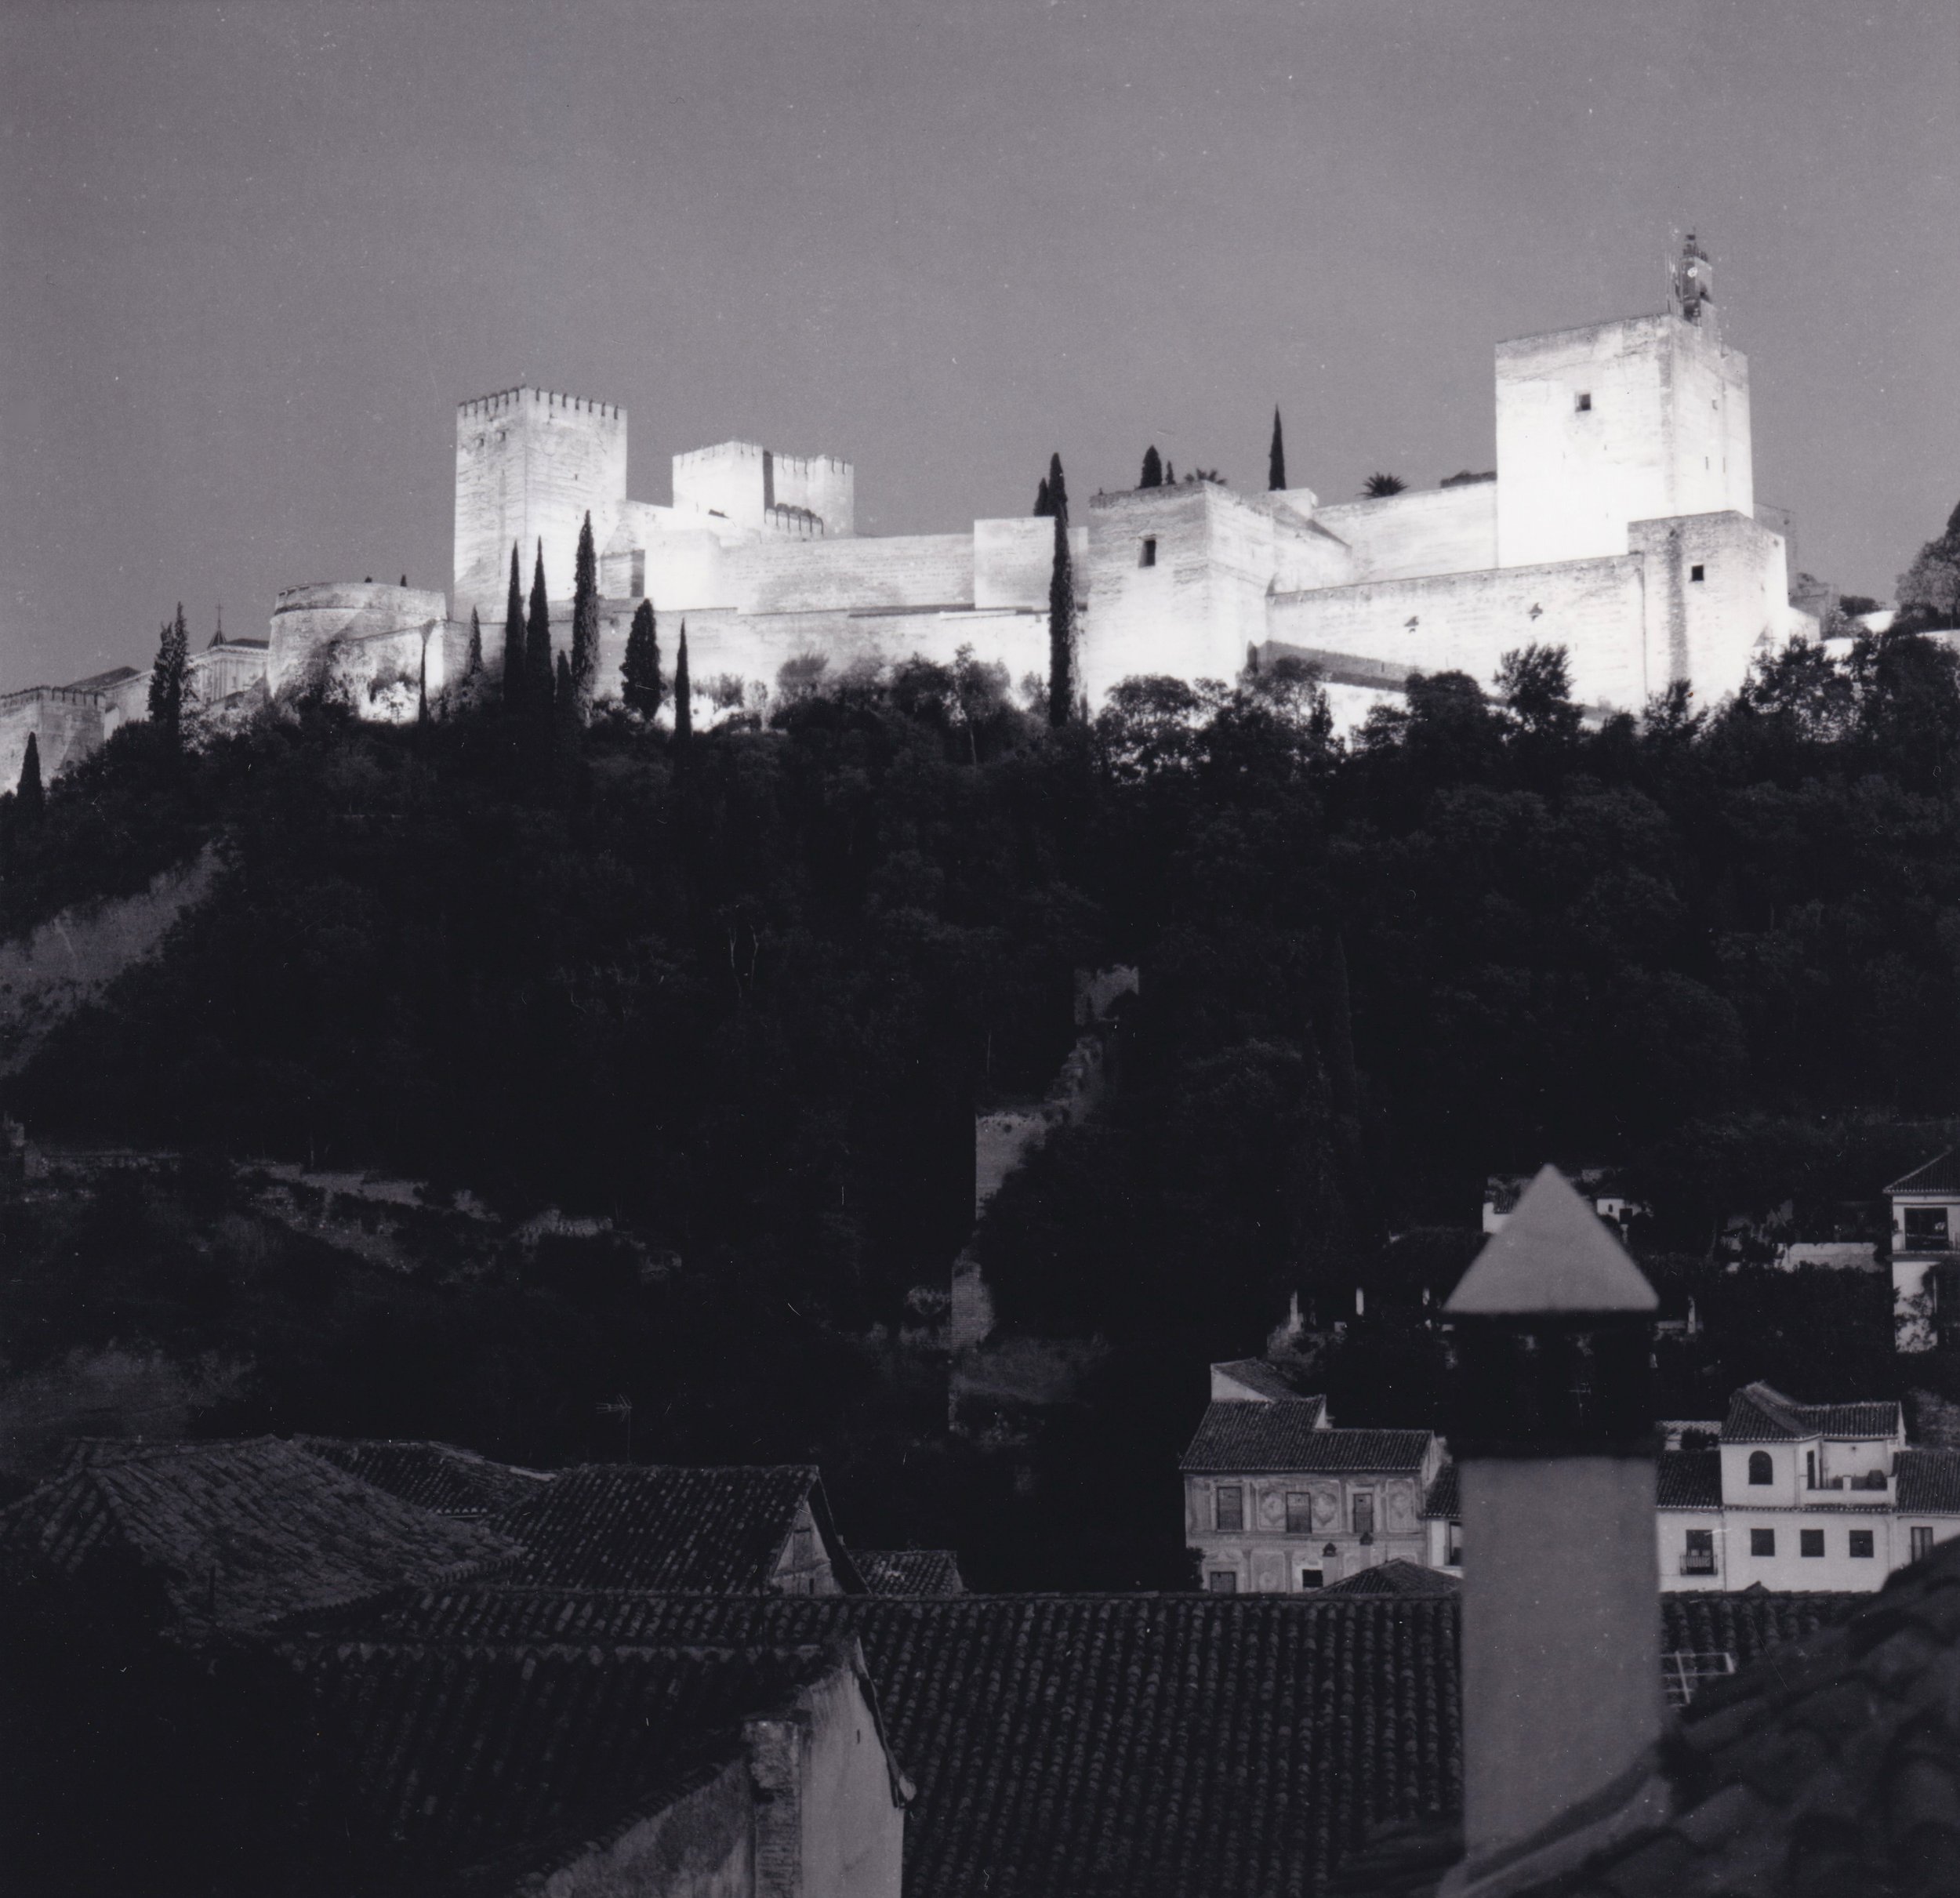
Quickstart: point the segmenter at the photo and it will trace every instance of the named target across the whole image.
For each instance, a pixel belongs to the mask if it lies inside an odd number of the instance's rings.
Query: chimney
[[[1444,1890],[1494,1894],[1652,1815],[1651,1751],[1663,1728],[1650,1346],[1657,1295],[1634,1261],[1563,1177],[1548,1165],[1533,1181],[1503,1228],[1486,1243],[1443,1309],[1456,1328],[1460,1384],[1454,1439],[1465,1537],[1461,1627],[1465,1855]]]

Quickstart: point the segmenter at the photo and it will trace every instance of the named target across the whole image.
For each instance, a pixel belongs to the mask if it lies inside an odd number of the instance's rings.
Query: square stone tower
[[[486,630],[503,622],[511,546],[519,545],[522,581],[528,592],[537,544],[542,539],[548,593],[554,600],[568,599],[572,592],[577,539],[586,513],[591,513],[596,544],[603,550],[626,495],[627,416],[620,406],[528,387],[520,387],[459,405],[457,416],[454,584],[451,612],[462,621],[476,608]]]
[[[1754,517],[1748,359],[1722,344],[1710,287],[1710,266],[1690,238],[1668,311],[1504,343],[1497,349],[1497,564],[1507,568],[1625,554],[1629,522],[1725,512]]]

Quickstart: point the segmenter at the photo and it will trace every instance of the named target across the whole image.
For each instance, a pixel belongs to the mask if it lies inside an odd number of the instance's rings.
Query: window
[[[1312,1527],[1311,1513],[1312,1497],[1308,1493],[1287,1493],[1286,1498],[1287,1533],[1290,1535],[1303,1535],[1309,1533]]]
[[[1685,1575],[1711,1575],[1716,1573],[1713,1532],[1708,1530],[1690,1530],[1686,1532],[1684,1548],[1681,1564],[1681,1573]]]
[[[1904,1209],[1904,1229],[1908,1244],[1915,1249],[1945,1249],[1948,1235],[1948,1208],[1942,1207],[1911,1207]]]
[[[1933,1532],[1931,1526],[1914,1526],[1910,1531],[1911,1559],[1917,1562],[1930,1555],[1933,1547]]]
[[[1207,1587],[1210,1592],[1223,1595],[1232,1595],[1237,1593],[1237,1576],[1232,1571],[1210,1571],[1207,1576]]]
[[[1590,412],[1592,407],[1592,398],[1590,392],[1577,392],[1575,397],[1575,408],[1577,412]]]
[[[1242,1532],[1244,1527],[1244,1497],[1242,1485],[1219,1485],[1215,1493],[1214,1506],[1214,1526],[1218,1531]]]
[[[1773,1528],[1752,1528],[1750,1532],[1750,1551],[1752,1558],[1773,1557],[1776,1553],[1776,1537]]]
[[[637,600],[645,594],[646,556],[644,551],[636,551],[630,556],[630,596]]]
[[[1145,568],[1153,568],[1156,563],[1157,542],[1154,537],[1145,537],[1142,543],[1140,566]]]
[[[1799,1532],[1801,1556],[1806,1558],[1821,1558],[1824,1554],[1824,1532],[1820,1529],[1802,1529]]]
[[[1691,565],[1690,573],[1690,582],[1700,582],[1705,579],[1705,568],[1703,564],[1695,564]]]
[[[1869,1530],[1853,1530],[1849,1532],[1849,1554],[1853,1559],[1870,1559],[1875,1556],[1875,1533]]]
[[[1447,1526],[1445,1547],[1445,1564],[1450,1566],[1461,1566],[1463,1561],[1463,1533],[1461,1521],[1450,1521]]]
[[[1773,1464],[1767,1451],[1759,1450],[1750,1453],[1748,1465],[1748,1481],[1751,1485],[1759,1486],[1770,1485],[1773,1481]]]
[[[1374,1528],[1374,1497],[1371,1492],[1357,1493],[1352,1498],[1352,1530],[1357,1534],[1372,1534]]]
[[[1806,1452],[1806,1487],[1813,1490],[1818,1486],[1817,1462],[1817,1453],[1813,1451]]]
[[[1316,1567],[1302,1567],[1298,1571],[1298,1585],[1301,1591],[1319,1589],[1323,1584],[1323,1570]]]

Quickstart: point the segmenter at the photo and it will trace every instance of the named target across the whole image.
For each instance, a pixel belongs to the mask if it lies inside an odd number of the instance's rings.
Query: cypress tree
[[[575,673],[568,655],[561,653],[557,658],[553,706],[553,762],[561,789],[568,794],[575,783],[580,759],[580,741],[583,724],[583,713]]]
[[[482,673],[484,662],[480,619],[477,608],[473,606],[466,677],[474,680]]]
[[[16,793],[14,813],[16,822],[24,828],[37,822],[42,814],[45,804],[37,734],[29,733]]]
[[[540,539],[538,543],[524,635],[524,695],[526,705],[547,723],[554,706],[554,680],[549,610]]]
[[[1047,486],[1054,505],[1054,542],[1049,601],[1050,633],[1049,724],[1058,728],[1070,721],[1076,686],[1073,572],[1068,532],[1067,497],[1059,453],[1052,457]]]
[[[180,602],[174,621],[163,625],[149,686],[148,707],[150,718],[176,739],[180,732],[182,717],[188,691],[188,638],[183,607]]]
[[[688,739],[691,733],[691,695],[685,622],[684,619],[681,626],[673,683],[674,701],[674,734],[677,739]]]
[[[1269,491],[1281,491],[1287,486],[1280,412],[1276,405],[1269,451]]]
[[[1163,481],[1165,485],[1174,485],[1176,480],[1174,465],[1167,459],[1164,467]]]
[[[1040,483],[1033,514],[1035,517],[1047,517],[1052,516],[1055,511],[1047,479],[1044,477]]]
[[[650,600],[643,597],[637,605],[629,635],[621,672],[622,695],[630,709],[650,720],[657,713],[662,696],[655,615]]]
[[[1163,484],[1163,470],[1158,452],[1153,445],[1148,448],[1143,459],[1138,485],[1140,488],[1154,488]]]
[[[578,716],[582,723],[589,713],[597,682],[599,642],[598,596],[596,555],[590,512],[586,513],[576,550],[570,666],[575,695]]]
[[[524,680],[525,635],[524,603],[521,582],[518,546],[513,542],[503,642],[503,700],[507,708],[514,710],[521,707]]]

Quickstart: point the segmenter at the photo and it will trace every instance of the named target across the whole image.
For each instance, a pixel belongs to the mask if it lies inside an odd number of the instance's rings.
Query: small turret
[[[1686,234],[1671,271],[1671,308],[1686,321],[1704,326],[1714,336],[1716,324],[1711,260],[1692,231]]]

